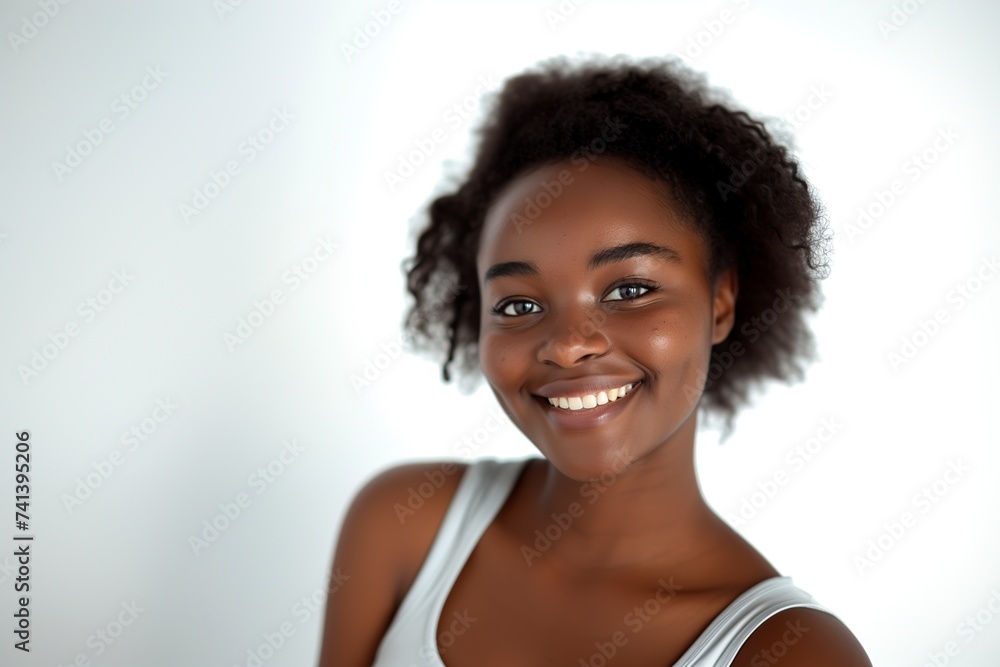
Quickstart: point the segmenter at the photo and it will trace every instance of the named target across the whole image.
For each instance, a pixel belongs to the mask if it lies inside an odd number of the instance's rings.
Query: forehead
[[[532,169],[512,180],[496,199],[487,212],[480,238],[477,256],[477,266],[481,278],[488,264],[514,256],[536,256],[550,252],[580,254],[591,248],[608,246],[640,240],[650,242],[665,241],[688,246],[690,251],[700,255],[700,248],[690,248],[700,240],[693,238],[690,223],[671,199],[665,185],[656,183],[637,171],[619,162],[605,160],[591,163],[582,168],[578,163],[562,162]]]

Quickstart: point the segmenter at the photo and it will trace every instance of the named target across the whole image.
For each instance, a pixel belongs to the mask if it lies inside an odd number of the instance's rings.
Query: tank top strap
[[[433,619],[435,623],[454,583],[474,548],[505,502],[524,467],[530,458],[507,460],[484,458],[471,462],[463,474],[423,564],[400,606],[390,627],[405,625],[411,619]]]
[[[710,665],[716,667],[729,667],[742,646],[755,630],[773,615],[790,608],[807,607],[830,613],[828,609],[820,605],[810,594],[794,585],[789,576],[778,576],[763,581],[750,588],[738,597],[719,614],[673,667],[698,667]]]

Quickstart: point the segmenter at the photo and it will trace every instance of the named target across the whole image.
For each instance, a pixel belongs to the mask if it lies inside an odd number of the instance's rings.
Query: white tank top
[[[513,460],[480,459],[470,464],[459,483],[426,559],[381,641],[372,667],[446,667],[438,653],[435,635],[442,610],[453,585],[477,543],[505,502],[529,458]],[[830,613],[807,593],[794,585],[789,577],[779,576],[758,583],[743,593],[720,613],[672,667],[729,667],[740,648],[754,630],[774,614],[792,607],[808,607]]]

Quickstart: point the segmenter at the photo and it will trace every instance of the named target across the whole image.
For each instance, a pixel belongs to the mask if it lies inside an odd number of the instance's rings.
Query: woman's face
[[[550,462],[566,476],[583,481],[643,457],[670,440],[694,416],[710,360],[711,344],[722,341],[731,330],[736,287],[730,271],[710,285],[706,248],[701,236],[683,223],[679,210],[642,174],[616,162],[600,161],[582,167],[568,162],[532,169],[511,182],[487,212],[476,260],[482,300],[479,351],[482,370],[505,412]],[[616,389],[632,385],[625,397],[610,400]],[[550,398],[568,407],[551,406]]]

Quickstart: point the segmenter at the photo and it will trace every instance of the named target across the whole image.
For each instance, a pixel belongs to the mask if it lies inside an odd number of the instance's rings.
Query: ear
[[[717,278],[714,285],[713,307],[712,312],[713,321],[712,330],[712,345],[717,344],[725,340],[733,328],[735,320],[735,306],[738,293],[738,281],[736,267],[730,267],[721,273]]]

